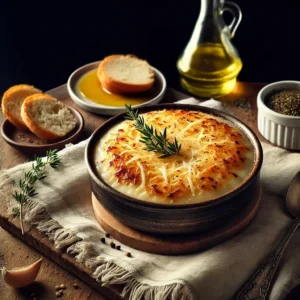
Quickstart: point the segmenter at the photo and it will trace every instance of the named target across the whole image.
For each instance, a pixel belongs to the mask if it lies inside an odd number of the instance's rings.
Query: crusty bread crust
[[[2,111],[5,117],[16,127],[23,130],[27,130],[27,127],[23,120],[21,116],[21,107],[24,101],[28,96],[39,93],[43,92],[33,86],[25,84],[20,84],[22,85],[17,85],[13,86],[7,90],[4,94],[2,98]]]
[[[76,127],[76,123],[74,117],[71,112],[63,103],[59,101],[55,98],[50,95],[46,94],[36,94],[26,98],[26,99],[23,103],[21,110],[21,115],[26,125],[29,129],[32,132],[43,140],[47,142],[52,142],[58,139],[63,137]],[[57,110],[63,109],[67,109],[69,113],[68,118],[72,118],[73,123],[72,126],[62,132],[54,131],[48,126],[46,126],[38,121],[37,115],[40,111],[44,110],[45,101],[47,101],[54,113]],[[61,119],[62,123],[67,120],[62,120]],[[38,107],[39,105],[39,109],[35,109]]]
[[[110,77],[108,77],[104,75],[99,75],[99,70],[98,73],[98,78],[100,77],[102,78],[101,83],[102,87],[106,90],[111,93],[118,94],[125,94],[143,92],[150,89],[153,85],[153,82],[149,82],[148,84],[138,85],[123,83],[119,81],[117,81]]]
[[[132,55],[111,55],[104,58],[100,63],[98,67],[97,74],[98,78],[100,81],[103,88],[108,91],[112,93],[122,94],[125,93],[134,93],[146,91],[152,87],[154,83],[154,73],[149,64],[144,60],[138,58]],[[124,80],[120,80],[113,76],[108,74],[108,69],[110,64],[115,61],[122,59],[130,64],[130,61],[136,61],[143,62],[143,68],[145,72],[148,72],[148,79],[144,82],[129,82]]]

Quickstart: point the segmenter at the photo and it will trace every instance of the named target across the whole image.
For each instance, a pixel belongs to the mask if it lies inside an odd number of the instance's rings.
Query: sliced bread
[[[112,93],[120,94],[141,92],[145,91],[149,89],[153,86],[154,80],[154,73],[147,61],[138,58],[132,55],[111,55],[104,58],[100,63],[98,67],[97,74],[103,88]]]
[[[27,129],[26,125],[23,120],[21,116],[21,108],[24,101],[28,96],[35,94],[42,93],[42,91],[30,85],[22,84],[21,85],[17,85],[10,88],[5,92],[2,98],[2,111],[5,117],[16,127],[23,130]]]
[[[47,142],[54,141],[65,136],[74,129],[76,125],[76,121],[72,113],[63,103],[59,101],[55,98],[47,94],[37,94],[27,97],[23,103],[21,110],[21,115],[26,125],[30,130],[32,132],[43,140]]]

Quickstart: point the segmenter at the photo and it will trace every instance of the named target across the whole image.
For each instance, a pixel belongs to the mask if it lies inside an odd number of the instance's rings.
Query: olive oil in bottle
[[[238,56],[230,55],[224,48],[222,44],[213,43],[199,44],[190,57],[182,56],[178,62],[178,68],[181,75],[181,83],[184,88],[191,93],[203,97],[219,97],[228,93],[231,92],[235,85],[237,76],[242,68],[242,64],[241,60]]]
[[[190,40],[178,60],[177,65],[180,74],[181,84],[186,90],[195,95],[204,98],[213,97],[218,98],[231,92],[235,85],[237,76],[242,68],[242,63],[237,51],[231,42],[231,40],[241,20],[242,15],[239,6],[230,1],[216,0],[200,0],[201,8],[200,13]],[[223,18],[223,11],[229,11],[233,17],[231,24],[227,25]]]

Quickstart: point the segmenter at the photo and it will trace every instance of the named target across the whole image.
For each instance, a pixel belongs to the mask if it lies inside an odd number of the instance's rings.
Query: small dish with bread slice
[[[44,93],[33,86],[22,84],[9,88],[4,94],[2,100],[2,111],[6,119],[2,124],[1,129],[2,136],[7,143],[16,148],[24,152],[37,155],[44,155],[48,149],[60,149],[69,143],[73,143],[77,141],[83,128],[84,122],[80,113],[76,110],[67,106],[53,96]]]
[[[125,104],[130,105],[135,108],[156,104],[162,100],[166,90],[166,80],[161,72],[147,63],[149,62],[132,55],[118,55],[106,56],[103,60],[88,64],[81,67],[74,71],[70,76],[68,80],[67,86],[69,94],[72,100],[83,109],[94,113],[106,115],[115,115],[125,111]]]

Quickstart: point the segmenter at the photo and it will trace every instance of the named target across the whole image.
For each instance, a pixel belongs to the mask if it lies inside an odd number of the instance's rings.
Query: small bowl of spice
[[[261,89],[257,96],[258,116],[258,127],[259,131],[267,140],[276,145],[291,150],[300,150],[300,81],[278,81],[270,84]]]

